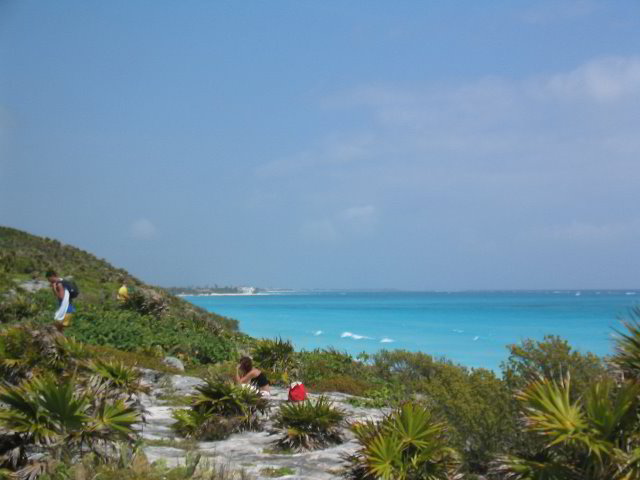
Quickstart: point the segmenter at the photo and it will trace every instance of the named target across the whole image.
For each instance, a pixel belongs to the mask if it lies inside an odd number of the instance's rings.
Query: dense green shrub
[[[449,427],[450,442],[462,455],[463,467],[467,472],[486,473],[488,465],[494,455],[504,450],[508,444],[518,437],[517,410],[507,385],[492,372],[483,369],[471,370],[443,359],[434,359],[425,353],[400,350],[389,351],[383,350],[367,357],[374,374],[384,380],[384,384],[365,393],[365,398],[349,400],[354,404],[372,407],[394,406],[412,399],[421,402],[441,418],[446,420]]]
[[[520,390],[541,377],[558,381],[562,380],[567,373],[572,377],[572,395],[576,398],[583,394],[594,381],[606,375],[606,369],[603,360],[589,352],[583,354],[572,349],[566,340],[556,336],[546,335],[543,341],[528,339],[522,341],[520,345],[509,345],[509,359],[501,364],[504,380],[512,391]]]
[[[435,362],[431,356],[420,352],[411,352],[404,350],[382,350],[370,356],[370,361],[372,365],[375,376],[395,383],[404,385],[408,387],[429,379],[436,373],[436,367]],[[449,363],[443,360],[439,363]]]
[[[135,288],[130,290],[128,296],[122,306],[127,309],[134,311],[142,315],[148,315],[159,316],[168,310],[168,303],[162,294],[151,289],[139,288]]]
[[[451,443],[462,455],[463,467],[466,471],[485,474],[488,466],[495,455],[503,451],[513,442],[519,431],[517,411],[514,406],[511,392],[501,380],[493,372],[482,369],[472,370],[444,363],[437,366],[435,374],[426,382],[419,395],[430,410],[446,420],[450,428]]]
[[[186,326],[169,318],[159,318],[149,315],[144,315],[124,309],[106,310],[98,308],[86,307],[79,310],[67,332],[83,342],[96,345],[106,345],[129,351],[150,351],[156,346],[160,346],[164,352],[176,355],[182,355],[185,360],[200,363],[210,363],[226,360],[235,356],[235,345],[233,340],[223,333],[219,335],[204,328],[196,327],[192,325]]]
[[[81,354],[82,348],[77,345],[75,341],[68,339],[61,335],[52,327],[37,327],[32,324],[20,324],[5,329],[0,332],[0,370],[5,381],[16,383],[27,377],[46,372],[57,374],[78,369],[79,363],[86,357]]]
[[[0,324],[6,324],[32,320],[45,319],[49,322],[53,322],[53,313],[58,307],[49,291],[40,291],[36,293],[30,293],[18,288],[13,288],[11,292],[0,294]]]
[[[299,378],[313,391],[337,391],[359,395],[376,385],[375,380],[366,366],[360,362],[355,362],[352,355],[331,348],[323,350],[317,349],[310,351],[302,351],[298,353],[299,371]]]
[[[31,318],[37,314],[38,310],[37,306],[29,297],[22,294],[15,294],[4,297],[0,303],[0,323],[10,323]]]
[[[362,396],[372,389],[372,384],[357,377],[346,374],[334,374],[324,377],[320,377],[308,386],[309,390],[316,393],[329,392],[339,392],[351,395]]]
[[[269,378],[274,380],[281,379],[286,384],[288,381],[290,373],[295,370],[296,364],[293,344],[288,340],[284,340],[280,338],[274,339],[262,339],[258,340],[252,350],[252,354],[253,360],[259,368],[269,372]]]
[[[275,444],[281,449],[298,451],[311,450],[342,442],[340,427],[345,417],[345,412],[338,408],[334,407],[333,403],[325,396],[318,397],[318,399],[292,403],[283,403],[277,413],[274,420],[274,426],[280,437]]]

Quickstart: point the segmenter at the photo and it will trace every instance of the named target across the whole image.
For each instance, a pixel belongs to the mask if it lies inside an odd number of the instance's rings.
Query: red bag
[[[296,382],[290,385],[288,393],[288,400],[291,402],[295,402],[304,401],[306,398],[306,391],[304,385],[300,382]]]

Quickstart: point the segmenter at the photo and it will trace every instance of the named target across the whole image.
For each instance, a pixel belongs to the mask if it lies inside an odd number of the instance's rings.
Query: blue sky
[[[277,1],[273,2],[61,1],[0,0],[0,224],[55,238],[92,252],[150,282],[161,285],[234,284],[298,288],[510,289],[547,288],[638,288],[640,229],[640,4],[636,1],[489,1],[485,2]]]

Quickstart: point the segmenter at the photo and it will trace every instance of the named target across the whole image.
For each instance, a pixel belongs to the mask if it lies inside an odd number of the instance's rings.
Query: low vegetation
[[[62,275],[74,278],[81,292],[76,301],[78,310],[67,333],[83,343],[108,346],[127,351],[180,356],[186,364],[210,363],[235,358],[237,347],[241,347],[250,339],[237,331],[237,321],[211,313],[165,291],[145,284],[122,269],[118,269],[89,253],[52,239],[37,237],[8,227],[0,227],[0,324],[10,324],[27,321],[42,325],[51,323],[56,303],[47,284],[35,285],[35,281],[45,282],[44,272],[51,267]],[[120,303],[116,298],[116,292],[123,283],[128,284],[129,299]]]
[[[638,413],[640,385],[632,381],[617,385],[610,379],[599,381],[593,384],[584,396],[572,401],[570,378],[568,374],[562,381],[540,378],[516,395],[523,410],[524,425],[527,430],[541,437],[545,443],[534,455],[508,455],[500,457],[493,471],[498,474],[503,473],[514,479],[560,478],[567,479],[634,479],[640,477],[640,458],[638,454]]]
[[[299,402],[282,404],[275,416],[274,426],[280,438],[275,442],[279,449],[285,451],[298,451],[313,450],[326,447],[335,444],[342,443],[341,426],[345,419],[345,412],[337,407],[325,396],[321,396],[314,400],[307,400]]]
[[[293,344],[288,340],[284,340],[280,338],[274,339],[261,339],[256,342],[252,349],[252,356],[258,367],[266,372],[273,383],[280,382],[287,385],[290,375],[296,376],[297,372],[297,366]]]
[[[198,392],[192,399],[190,408],[175,410],[173,416],[176,421],[172,427],[180,435],[189,439],[206,440],[218,440],[226,438],[233,433],[245,430],[259,430],[261,426],[261,416],[269,410],[269,402],[254,389],[238,385],[231,382],[209,379],[205,385],[196,387]]]
[[[409,402],[405,404],[378,423],[369,422],[353,424],[352,429],[361,447],[356,454],[348,458],[351,465],[347,475],[353,479],[408,479],[448,480],[462,477],[458,475],[459,459],[457,452],[448,445],[448,429],[446,424],[437,420],[432,412],[421,405]]]
[[[4,371],[5,384],[0,389],[0,467],[15,471],[19,477],[34,478],[42,474],[50,474],[62,464],[68,464],[76,456],[90,452],[105,461],[120,442],[132,445],[137,439],[132,425],[142,420],[142,411],[132,396],[140,390],[137,371],[118,363],[88,360],[86,350],[76,342],[65,338],[54,330],[29,330],[23,326],[16,326],[3,332],[0,338],[1,365]],[[26,453],[35,451],[44,453],[42,459],[29,458]]]

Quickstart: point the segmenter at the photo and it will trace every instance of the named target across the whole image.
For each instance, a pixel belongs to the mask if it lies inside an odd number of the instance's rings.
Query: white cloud
[[[365,336],[363,335],[355,334],[351,332],[344,332],[341,334],[341,338],[351,338],[355,340],[368,339],[372,339],[372,337]]]
[[[608,102],[618,100],[630,96],[640,96],[640,57],[609,57],[592,61],[569,72],[554,75],[543,81],[547,91],[561,99],[589,99],[600,102]]]
[[[137,239],[147,239],[151,238],[155,236],[157,232],[155,225],[149,220],[144,218],[134,221],[130,227],[130,232],[133,237]]]

